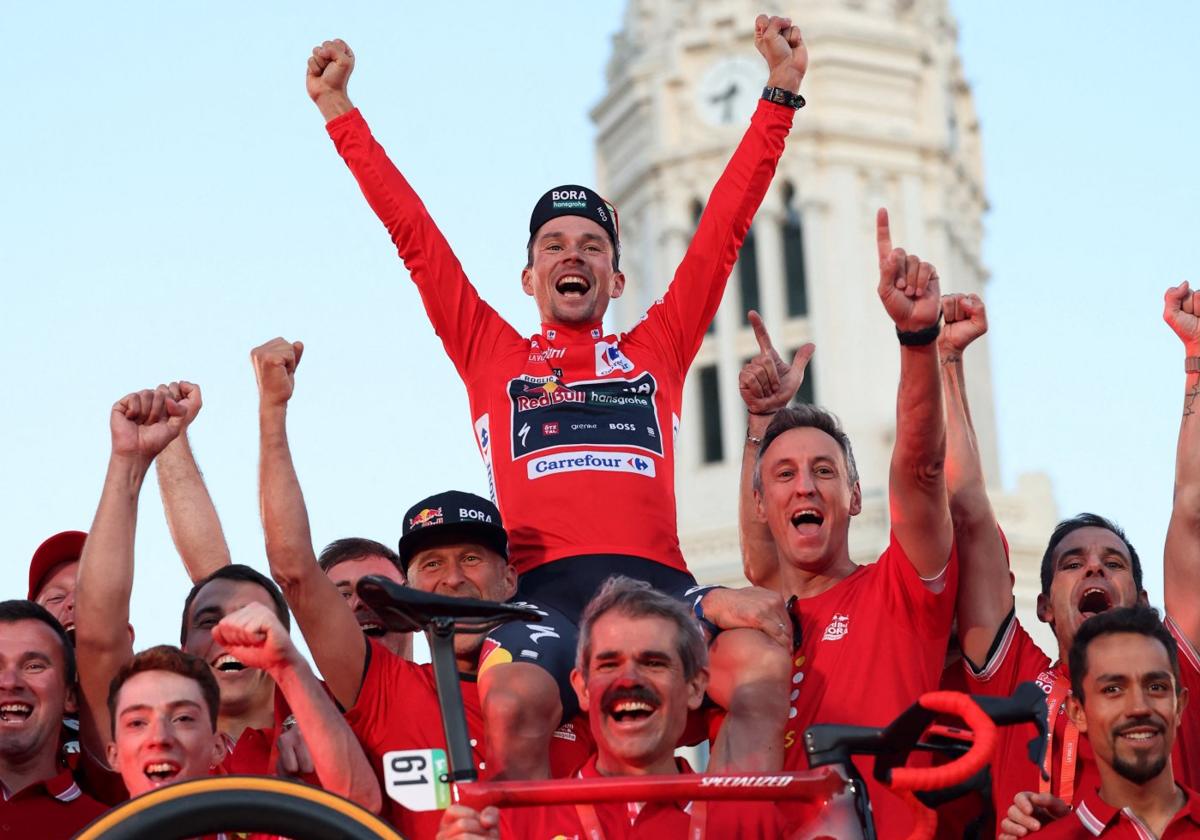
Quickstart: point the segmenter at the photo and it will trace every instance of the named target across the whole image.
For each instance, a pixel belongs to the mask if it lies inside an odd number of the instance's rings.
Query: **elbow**
[[[350,799],[371,813],[377,815],[381,813],[383,804],[379,783],[373,773],[366,771],[365,778],[361,780]]]
[[[1177,481],[1174,492],[1172,518],[1184,524],[1191,532],[1200,532],[1200,484],[1184,484]]]

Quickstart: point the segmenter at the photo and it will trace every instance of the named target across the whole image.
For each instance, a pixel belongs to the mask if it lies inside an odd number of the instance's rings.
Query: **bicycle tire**
[[[172,784],[133,799],[101,815],[76,835],[75,840],[177,840],[225,832],[258,832],[283,836],[296,840],[325,840],[330,837],[351,840],[404,840],[390,825],[359,806],[341,797],[308,785],[267,776],[216,776]]]

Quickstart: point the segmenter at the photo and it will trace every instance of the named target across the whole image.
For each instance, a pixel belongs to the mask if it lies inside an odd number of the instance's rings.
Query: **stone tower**
[[[886,483],[894,431],[899,359],[893,328],[876,296],[875,208],[889,207],[895,243],[937,265],[944,290],[985,294],[989,275],[981,260],[985,195],[979,124],[957,51],[957,31],[946,0],[806,0],[796,12],[811,58],[802,91],[810,104],[798,114],[783,158],[730,279],[719,313],[689,375],[677,450],[680,533],[689,566],[700,580],[743,584],[737,538],[736,501],[746,415],[737,390],[737,372],[758,350],[744,313],[757,308],[782,354],[812,340],[818,347],[801,396],[838,413],[853,443],[862,479],[864,509],[851,528],[851,552],[857,562],[872,562],[887,543]],[[607,67],[607,92],[591,113],[597,127],[598,187],[620,210],[626,294],[613,305],[614,328],[628,329],[663,290],[684,252],[705,199],[747,124],[766,78],[765,66],[752,45],[756,13],[784,14],[782,3],[743,0],[630,0]],[[987,340],[973,344],[966,357],[969,397],[993,502],[1011,545],[1019,612],[1027,629],[1044,629],[1033,614],[1040,555],[1057,514],[1047,478],[1023,475],[1014,494],[1001,491]],[[1053,636],[1034,634],[1044,646]]]

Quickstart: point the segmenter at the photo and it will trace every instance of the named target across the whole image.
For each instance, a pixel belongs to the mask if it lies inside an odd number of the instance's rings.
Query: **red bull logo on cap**
[[[423,509],[409,520],[410,529],[414,529],[443,523],[443,509],[440,507],[435,509],[427,508]]]

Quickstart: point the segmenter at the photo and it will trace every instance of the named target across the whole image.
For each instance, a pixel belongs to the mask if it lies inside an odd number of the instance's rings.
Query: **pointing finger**
[[[893,251],[888,212],[886,208],[879,208],[877,213],[876,228],[877,246],[879,259],[881,266],[885,263]]]
[[[748,320],[752,329],[761,352],[771,355],[775,352],[764,322],[758,312],[751,309],[748,313]]]

